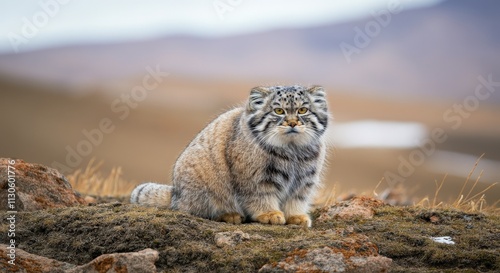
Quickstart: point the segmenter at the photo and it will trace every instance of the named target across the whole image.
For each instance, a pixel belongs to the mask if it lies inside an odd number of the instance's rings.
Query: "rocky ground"
[[[0,272],[155,272],[271,272],[500,272],[500,216],[477,213],[469,213],[448,209],[427,209],[415,207],[395,207],[367,197],[359,197],[315,210],[313,227],[309,229],[295,226],[273,226],[254,223],[233,225],[206,220],[166,209],[140,207],[122,202],[89,204],[77,194],[69,191],[64,177],[49,168],[16,160],[16,209],[14,227],[8,219],[13,213],[6,210],[1,212],[4,220],[0,226],[0,236],[5,244],[0,246]],[[0,185],[3,193],[9,190],[8,159],[0,159]],[[15,228],[15,265],[10,264],[12,251],[9,234]]]

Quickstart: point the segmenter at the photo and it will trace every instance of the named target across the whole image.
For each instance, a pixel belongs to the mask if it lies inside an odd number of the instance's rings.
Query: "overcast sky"
[[[440,0],[335,0],[246,0],[135,0],[43,0],[37,1],[17,0],[15,1],[1,1],[0,6],[0,53],[14,53],[16,49],[20,52],[55,46],[84,43],[107,42],[155,37],[173,34],[185,34],[211,36],[226,35],[264,30],[283,27],[301,27],[333,22],[339,22],[367,16],[374,12],[386,9],[390,2],[398,2],[405,9],[435,4]]]

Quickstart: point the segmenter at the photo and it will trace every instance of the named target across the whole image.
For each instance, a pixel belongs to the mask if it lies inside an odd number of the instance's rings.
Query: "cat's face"
[[[266,144],[274,146],[285,146],[291,143],[299,145],[306,145],[311,142],[318,139],[325,131],[328,123],[328,114],[327,105],[323,88],[316,86],[308,88],[296,85],[294,86],[284,86],[262,87],[254,88],[251,92],[247,108],[247,123],[253,135]]]

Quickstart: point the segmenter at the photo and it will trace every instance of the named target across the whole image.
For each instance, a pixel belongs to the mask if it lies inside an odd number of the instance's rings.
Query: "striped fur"
[[[233,223],[252,221],[273,224],[296,224],[310,226],[311,222],[308,213],[313,196],[320,183],[320,177],[326,153],[324,134],[328,124],[329,115],[324,90],[318,86],[308,87],[297,86],[284,86],[260,87],[252,89],[245,108],[236,108],[221,115],[200,132],[179,157],[174,167],[173,178],[173,186],[169,186],[150,183],[139,185],[132,193],[131,202],[141,204],[155,206],[167,206],[205,218]]]
[[[141,204],[149,206],[170,207],[171,199],[172,186],[167,185],[163,185],[149,182],[150,183],[145,183],[138,186],[132,191],[130,200],[132,204],[133,203]]]

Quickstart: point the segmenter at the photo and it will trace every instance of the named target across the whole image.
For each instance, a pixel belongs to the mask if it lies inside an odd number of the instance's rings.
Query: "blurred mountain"
[[[464,0],[452,0],[430,7],[406,11],[402,0],[401,12],[378,16],[382,11],[375,11],[372,17],[345,23],[319,26],[300,29],[283,29],[237,36],[213,38],[178,36],[145,41],[137,41],[115,44],[81,45],[8,55],[0,55],[0,77],[60,84],[67,86],[96,86],[144,75],[146,66],[160,66],[162,70],[178,76],[222,81],[226,79],[252,81],[256,84],[290,83],[317,84],[336,86],[344,90],[356,90],[386,97],[462,99],[473,92],[478,83],[477,77],[492,74],[493,80],[500,81],[500,37],[497,32],[500,27],[500,2],[495,0],[472,1]],[[346,57],[340,45],[350,45],[357,51]],[[490,101],[500,102],[500,96],[493,96]]]

